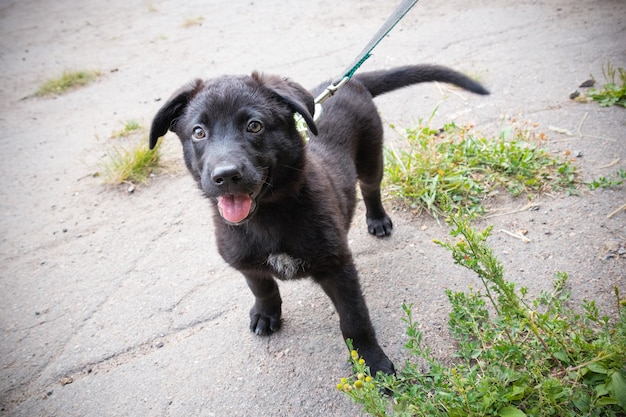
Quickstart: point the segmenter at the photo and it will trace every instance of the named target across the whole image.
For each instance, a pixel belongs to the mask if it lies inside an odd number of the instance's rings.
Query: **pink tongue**
[[[238,223],[244,220],[249,215],[252,204],[252,199],[247,195],[225,195],[218,198],[218,205],[221,216],[226,220],[232,223]]]

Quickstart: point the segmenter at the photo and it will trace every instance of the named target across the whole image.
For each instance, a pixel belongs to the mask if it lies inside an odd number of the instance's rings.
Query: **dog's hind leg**
[[[369,314],[360,286],[356,269],[352,262],[348,262],[334,274],[316,280],[331,299],[338,313],[340,320],[340,326],[344,339],[352,339],[353,346],[364,359],[369,367],[373,376],[379,371],[392,375],[395,371],[394,366],[379,345],[370,319]]]
[[[380,181],[374,182],[370,182],[360,181],[360,187],[366,208],[366,220],[368,228],[368,232],[378,237],[382,237],[390,235],[393,227],[392,221],[383,208],[381,198]]]
[[[393,227],[392,221],[384,210],[381,199],[381,191],[380,186],[383,176],[384,164],[382,148],[383,148],[383,138],[382,125],[377,115],[378,126],[371,127],[367,133],[367,138],[363,138],[360,142],[356,161],[356,165],[360,188],[366,208],[366,220],[369,233],[381,237],[390,235]]]
[[[255,302],[250,311],[250,330],[258,335],[268,335],[278,330],[281,325],[281,307],[282,301],[280,295],[278,286],[274,278],[268,274],[256,271],[245,271],[244,274],[247,284],[252,291],[255,297]]]

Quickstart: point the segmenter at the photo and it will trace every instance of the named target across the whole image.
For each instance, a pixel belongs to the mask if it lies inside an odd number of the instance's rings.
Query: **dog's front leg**
[[[278,286],[274,278],[268,274],[256,271],[247,271],[243,272],[249,287],[252,291],[255,297],[255,302],[250,312],[250,330],[259,335],[268,335],[278,330],[281,325],[281,307],[282,301],[280,295]]]
[[[375,332],[370,319],[368,310],[360,286],[356,269],[351,261],[345,265],[335,274],[317,280],[327,294],[331,298],[340,318],[340,326],[344,339],[351,339],[354,347],[365,360],[373,376],[379,371],[392,375],[395,371],[394,366],[377,342]]]

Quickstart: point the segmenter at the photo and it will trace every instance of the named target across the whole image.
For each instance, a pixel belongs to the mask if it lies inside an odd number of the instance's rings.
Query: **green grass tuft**
[[[35,94],[37,96],[59,95],[69,90],[77,87],[86,85],[93,81],[101,75],[99,71],[92,71],[82,70],[80,71],[65,71],[58,77],[47,81],[39,87]]]
[[[451,122],[438,131],[425,125],[406,130],[405,138],[408,145],[406,150],[385,149],[386,165],[386,188],[411,206],[427,210],[435,217],[440,216],[444,204],[472,214],[483,214],[486,210],[483,204],[485,196],[498,189],[505,189],[514,196],[525,194],[530,198],[545,191],[564,190],[575,193],[576,169],[567,161],[561,161],[528,140],[529,133],[513,128],[503,131],[499,138],[488,138],[480,135],[468,127],[460,127]]]
[[[161,153],[160,148],[160,142],[155,148],[151,149],[144,143],[129,150],[119,147],[113,147],[108,153],[108,159],[104,164],[104,174],[105,182],[111,184],[134,183],[144,183],[150,175],[157,170],[160,166]]]
[[[133,133],[142,130],[143,126],[138,122],[134,120],[129,120],[124,123],[123,129],[113,132],[112,135],[113,138],[122,138],[127,137]]]
[[[621,106],[626,108],[626,71],[622,68],[614,68],[609,61],[605,69],[603,66],[603,75],[606,81],[603,85],[601,89],[592,88],[588,91],[587,96],[599,103],[600,106],[607,107],[615,105]]]

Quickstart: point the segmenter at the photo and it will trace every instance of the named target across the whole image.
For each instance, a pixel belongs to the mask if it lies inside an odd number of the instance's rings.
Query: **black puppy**
[[[244,275],[256,299],[250,313],[250,329],[261,336],[277,331],[281,324],[281,299],[275,277],[281,279],[312,277],[331,299],[338,313],[343,338],[349,337],[374,374],[378,371],[393,373],[394,367],[377,342],[347,240],[347,236],[355,207],[357,179],[365,202],[368,232],[380,237],[391,234],[392,224],[381,203],[380,184],[383,173],[383,127],[372,97],[412,84],[431,81],[447,82],[479,94],[489,94],[482,86],[462,74],[441,66],[420,65],[358,74],[332,97],[325,102],[323,116],[316,125],[313,120],[314,96],[297,83],[284,78],[254,73],[250,76],[226,76],[206,81],[196,80],[176,91],[157,113],[153,121],[149,138],[151,149],[168,129],[176,133],[182,142],[186,166],[203,192],[213,204],[217,246],[222,257]],[[314,137],[306,144],[296,129],[294,113],[300,113]],[[327,84],[323,84],[313,94],[319,94]]]

